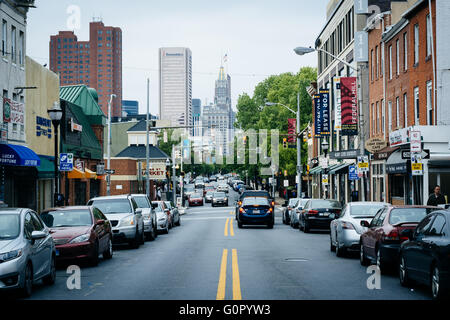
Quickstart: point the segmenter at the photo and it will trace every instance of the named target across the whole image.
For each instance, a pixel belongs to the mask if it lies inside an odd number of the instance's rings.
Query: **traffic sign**
[[[323,174],[322,177],[322,184],[324,185],[328,185],[329,183],[329,178],[327,174]]]
[[[68,172],[73,171],[73,153],[61,153],[60,155],[59,164],[60,162],[59,169],[60,171],[64,172]]]
[[[113,169],[105,169],[105,173],[108,174],[113,175],[111,174],[115,174],[116,171]]]
[[[422,150],[422,145],[421,132],[419,131],[410,131],[410,144],[411,152],[413,152],[420,153]]]
[[[419,154],[421,155],[422,159],[430,159],[430,150],[428,149],[423,149]],[[408,150],[403,150],[402,153],[402,159],[405,160],[410,160],[411,158],[411,152],[408,148]]]
[[[357,167],[355,165],[351,165],[350,167],[349,165],[349,180],[358,180]]]

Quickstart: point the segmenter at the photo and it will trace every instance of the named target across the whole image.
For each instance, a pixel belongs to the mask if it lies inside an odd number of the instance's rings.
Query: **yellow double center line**
[[[232,274],[233,296],[233,300],[242,300],[241,290],[240,286],[239,267],[238,268],[237,250],[232,248]],[[223,251],[221,265],[219,281],[217,292],[216,300],[224,300],[225,298],[226,283],[227,261],[228,253],[228,249],[224,249]]]
[[[230,231],[230,236],[234,236],[233,221],[235,220],[232,218],[227,218],[224,231],[224,236],[228,236],[228,228]]]

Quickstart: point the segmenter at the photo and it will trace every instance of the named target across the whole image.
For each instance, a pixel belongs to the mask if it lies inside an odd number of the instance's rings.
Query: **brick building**
[[[122,32],[120,28],[106,26],[101,22],[90,22],[90,37],[89,41],[79,41],[76,35],[71,31],[61,31],[56,35],[51,36],[49,45],[50,49],[50,69],[54,72],[60,74],[60,82],[61,86],[84,84],[97,90],[99,105],[106,115],[111,94],[115,94],[112,105],[112,117],[122,117]]]

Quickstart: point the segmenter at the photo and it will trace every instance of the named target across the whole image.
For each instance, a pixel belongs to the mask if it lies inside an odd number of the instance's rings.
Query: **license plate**
[[[253,210],[253,214],[258,214],[261,212],[258,210]]]
[[[320,216],[328,217],[329,215],[329,213],[321,213]]]
[[[55,255],[58,256],[60,255],[58,254],[60,254],[58,249],[55,250]]]

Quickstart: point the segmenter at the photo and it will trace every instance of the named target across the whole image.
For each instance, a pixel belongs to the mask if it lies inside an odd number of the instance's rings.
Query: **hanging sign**
[[[358,134],[357,121],[358,114],[357,107],[357,86],[356,77],[347,77],[345,78],[340,78],[341,82],[340,84],[341,94],[341,129],[342,135],[347,136],[352,136]]]

